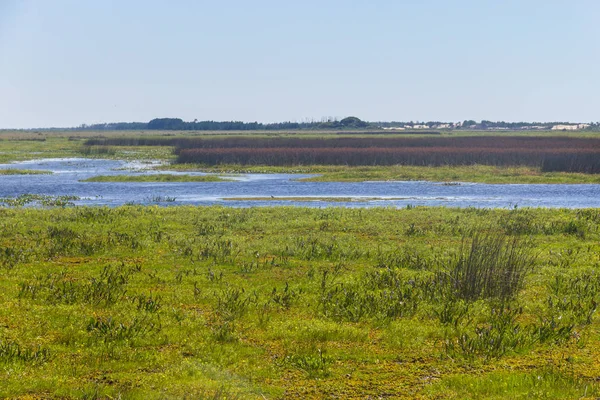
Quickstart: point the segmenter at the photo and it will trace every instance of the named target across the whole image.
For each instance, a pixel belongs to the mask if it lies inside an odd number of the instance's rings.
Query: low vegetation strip
[[[476,165],[466,166],[442,166],[438,167],[394,165],[390,166],[358,166],[350,168],[344,165],[276,166],[254,166],[234,164],[226,164],[210,166],[195,164],[169,164],[158,169],[182,171],[199,171],[220,174],[229,174],[252,173],[258,174],[271,173],[300,174],[313,174],[314,176],[300,179],[304,181],[337,182],[390,181],[416,181],[451,182],[471,182],[495,184],[581,184],[600,183],[600,174],[591,174],[560,172],[542,172],[540,167],[516,166],[518,167]]]
[[[438,167],[408,166],[393,165],[395,166],[366,166],[350,168],[342,166],[317,167],[313,173],[321,173],[319,175],[303,179],[303,181],[342,182],[371,181],[431,181],[446,184],[466,182],[493,184],[600,184],[600,174],[593,174],[558,172],[542,172],[541,168],[521,166],[515,167],[477,165],[467,166],[442,166]]]
[[[182,174],[178,175],[174,174],[148,174],[144,175],[119,175],[97,176],[82,180],[82,182],[221,182],[232,181],[229,179],[213,175],[192,175]]]
[[[73,206],[75,201],[80,200],[79,196],[64,195],[60,196],[56,196],[33,194],[23,194],[16,197],[0,198],[0,206],[15,207],[20,207],[30,205],[34,205],[46,207],[62,207]]]
[[[7,169],[0,169],[0,175],[33,175],[52,174],[52,171],[40,170],[17,169],[16,169],[9,168]]]
[[[351,399],[385,393],[388,398],[526,398],[537,392],[549,399],[599,397],[600,322],[596,310],[600,297],[600,210],[596,209],[460,209],[413,207],[401,209],[171,207],[126,206],[117,208],[83,207],[49,209],[1,208],[0,251],[0,398],[250,398],[323,398],[335,393]]]

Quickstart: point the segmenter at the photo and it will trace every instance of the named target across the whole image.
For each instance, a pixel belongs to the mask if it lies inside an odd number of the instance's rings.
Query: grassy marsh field
[[[600,323],[596,311],[600,296],[600,209],[456,209],[423,207],[359,209],[259,208],[126,206],[115,208],[72,207],[75,196],[24,195],[0,200],[0,398],[163,399],[196,398],[207,399],[405,398],[409,399],[596,398],[600,397]],[[599,175],[568,172],[544,172],[536,166],[461,165],[453,166],[228,165],[170,164],[159,169],[199,170],[222,174],[242,172],[321,174],[308,180],[329,181],[400,180],[465,181],[495,183],[599,183]],[[127,145],[84,144],[98,134],[66,132],[50,134],[0,133],[0,162],[72,156],[176,162],[175,146],[139,145],[123,133],[106,134]],[[96,181],[161,182],[210,178],[163,174],[144,176],[95,177]],[[151,140],[190,136],[189,132],[143,135]],[[593,138],[597,136],[569,134],[564,137]],[[294,135],[271,133],[262,138]]]
[[[595,313],[600,296],[600,210],[515,209],[505,210],[424,208],[390,209],[347,209],[184,207],[127,206],[118,208],[0,209],[0,398],[107,398],[148,399],[181,398],[424,398],[447,399],[478,398],[597,398],[600,394],[600,321]]]
[[[15,132],[5,131],[0,133],[0,163],[44,158],[87,157],[134,160],[160,160],[169,163],[156,168],[168,170],[225,173],[304,173],[321,175],[310,179],[316,181],[419,180],[426,180],[443,182],[454,181],[492,183],[598,183],[600,174],[586,174],[570,172],[543,172],[540,166],[509,165],[505,166],[483,165],[446,165],[437,167],[404,165],[376,166],[310,165],[271,166],[267,165],[241,165],[173,164],[176,159],[175,146],[167,145],[175,140],[196,140],[200,138],[221,139],[240,136],[241,132],[133,132],[129,131],[109,132],[79,132],[75,131],[53,132]],[[291,140],[303,139],[314,140],[322,138],[338,139],[349,136],[339,135],[336,131],[310,132],[268,132],[244,133],[245,137],[265,140],[269,138]],[[483,139],[499,133],[467,132],[442,132],[440,139],[464,138],[474,137]],[[600,137],[596,132],[560,132],[560,138],[566,138],[595,140]],[[501,135],[511,138],[531,138],[556,135],[555,132],[518,133],[510,132]],[[121,145],[86,145],[87,141],[92,139],[99,143],[108,140]],[[385,139],[405,139],[407,135],[385,135]],[[353,140],[372,137],[362,134],[355,134],[348,138]],[[427,139],[426,135],[410,135],[412,139]],[[138,145],[144,141],[154,141],[155,146]]]

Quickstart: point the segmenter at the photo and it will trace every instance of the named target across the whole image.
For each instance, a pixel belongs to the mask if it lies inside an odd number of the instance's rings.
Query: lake
[[[577,208],[600,207],[600,184],[489,184],[471,183],[449,184],[419,181],[401,182],[302,182],[297,180],[311,175],[287,174],[250,174],[228,175],[234,182],[168,182],[164,183],[102,182],[79,182],[84,179],[100,175],[179,173],[175,172],[149,170],[158,163],[147,163],[92,159],[46,159],[0,165],[0,168],[32,169],[53,171],[52,175],[0,175],[0,197],[14,197],[24,194],[38,194],[55,196],[72,195],[80,197],[76,205],[113,206],[128,204],[194,205],[222,205],[236,207],[296,205],[314,207],[405,207],[410,205],[489,208],[535,207],[564,208]],[[182,172],[178,174],[209,175],[204,173]],[[263,198],[260,200],[249,200],[249,198]]]

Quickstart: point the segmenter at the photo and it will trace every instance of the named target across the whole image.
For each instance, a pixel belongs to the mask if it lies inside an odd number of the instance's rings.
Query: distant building
[[[586,129],[586,128],[590,126],[589,124],[575,124],[573,125],[556,125],[552,126],[551,130],[552,130],[573,131]]]

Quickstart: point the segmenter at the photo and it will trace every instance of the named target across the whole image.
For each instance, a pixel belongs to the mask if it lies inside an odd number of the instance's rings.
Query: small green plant
[[[274,303],[278,305],[284,309],[289,309],[294,301],[302,294],[302,290],[297,291],[290,289],[288,281],[286,283],[284,289],[280,291],[277,290],[277,288],[273,288],[271,295],[271,299]]]
[[[138,311],[145,311],[151,313],[155,313],[159,311],[162,306],[161,301],[162,299],[160,295],[153,296],[151,295],[138,295],[133,297],[132,300]]]
[[[326,352],[323,349],[319,348],[314,351],[308,352],[303,352],[291,355],[286,357],[286,362],[290,365],[301,370],[306,373],[309,378],[325,378],[330,376],[330,366],[333,360],[330,357],[326,356]]]
[[[466,327],[460,327],[455,337],[447,338],[445,342],[445,350],[446,354],[453,358],[459,356],[471,359],[479,356],[488,359],[498,358],[510,352],[520,350],[532,344],[531,336],[528,333],[517,321],[518,316],[524,311],[520,308],[513,308],[509,306],[500,305],[491,309],[485,324],[477,324],[474,328]]]
[[[0,362],[6,363],[13,362],[18,362],[33,363],[37,364],[45,362],[49,359],[50,354],[49,350],[40,347],[33,349],[24,347],[13,341],[0,339]]]
[[[458,299],[454,297],[446,298],[441,297],[439,303],[435,307],[433,313],[443,325],[450,325],[458,328],[459,325],[464,323],[464,319],[469,316],[469,312],[471,304],[461,299]]]
[[[219,341],[230,341],[234,339],[234,334],[238,320],[247,312],[249,304],[256,301],[256,294],[253,297],[246,295],[244,288],[242,289],[227,287],[220,292],[215,294],[216,302],[213,315],[211,327],[215,338]]]
[[[90,318],[85,329],[95,336],[99,338],[105,343],[125,341],[131,340],[145,336],[150,333],[161,329],[160,324],[153,322],[146,316],[140,318],[136,317],[130,322],[118,322],[111,317],[106,318],[95,316]]]
[[[146,202],[151,203],[175,202],[176,201],[176,197],[168,196],[154,195],[156,196],[151,196],[146,198]]]

